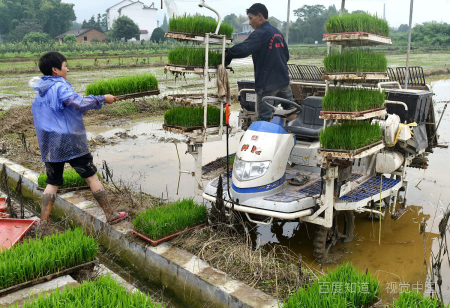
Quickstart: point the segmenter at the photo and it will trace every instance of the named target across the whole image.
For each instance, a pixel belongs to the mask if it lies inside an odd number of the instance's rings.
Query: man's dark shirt
[[[257,94],[262,94],[263,92],[283,88],[289,85],[289,76],[287,64],[289,57],[289,53],[287,45],[280,31],[276,28],[266,21],[258,29],[251,33],[249,37],[242,43],[235,46],[227,50],[228,54],[225,61],[228,66],[233,58],[243,58],[252,55],[254,65],[255,81],[255,86]]]

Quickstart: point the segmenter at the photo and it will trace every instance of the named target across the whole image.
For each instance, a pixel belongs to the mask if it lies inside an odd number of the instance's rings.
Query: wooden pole
[[[288,44],[289,38],[289,34],[290,18],[290,0],[288,0],[287,17],[286,31],[286,35],[285,39],[287,45]]]

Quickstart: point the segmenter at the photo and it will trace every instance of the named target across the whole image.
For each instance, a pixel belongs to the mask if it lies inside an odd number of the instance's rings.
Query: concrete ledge
[[[82,226],[85,232],[95,236],[101,244],[118,255],[131,266],[152,282],[163,286],[184,302],[195,307],[211,306],[216,307],[278,307],[279,305],[276,299],[239,281],[231,279],[224,273],[214,268],[195,256],[185,251],[164,243],[156,247],[149,246],[140,241],[136,241],[128,234],[132,229],[132,222],[125,221],[113,226],[108,225],[101,209],[97,205],[83,198],[78,192],[72,192],[57,196],[52,213],[56,217],[66,220],[74,226]],[[43,193],[38,190],[37,179],[38,175],[34,172],[4,158],[0,158],[0,171],[5,165],[8,178],[8,186],[14,189],[20,176],[22,176],[22,193],[27,198],[39,202]]]

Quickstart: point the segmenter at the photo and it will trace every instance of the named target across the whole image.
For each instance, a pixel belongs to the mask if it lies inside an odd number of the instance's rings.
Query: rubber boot
[[[108,222],[109,222],[115,219],[119,218],[119,215],[113,215],[115,214],[110,208],[109,201],[108,203],[106,191],[103,189],[101,189],[94,193],[93,194],[94,198],[95,198],[99,205],[103,210],[105,214],[107,221]]]
[[[47,225],[49,224],[49,217],[54,203],[56,198],[56,195],[54,194],[48,194],[44,193],[42,198],[41,211],[41,221],[43,224],[45,220]]]

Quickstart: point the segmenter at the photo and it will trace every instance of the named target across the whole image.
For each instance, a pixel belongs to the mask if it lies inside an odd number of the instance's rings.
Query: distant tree
[[[163,22],[161,27],[166,33],[168,30],[168,24],[167,17],[165,14],[164,17]]]
[[[401,33],[404,32],[408,32],[409,30],[409,26],[406,24],[401,24],[398,29],[397,32]]]
[[[276,18],[272,17],[268,17],[270,18],[268,20],[271,25],[277,28],[279,28],[279,22]]]
[[[360,10],[356,10],[351,12],[353,13],[351,14],[363,14],[367,12]]]
[[[106,32],[108,30],[107,27],[107,14],[105,13],[103,14],[102,15],[101,26],[104,32]]]
[[[38,21],[34,20],[27,20],[23,22],[18,24],[10,34],[6,36],[6,40],[11,42],[16,41],[22,41],[26,34],[30,33],[31,32],[43,32],[43,28],[41,24]]]
[[[153,30],[150,40],[155,42],[158,43],[165,41],[164,33],[165,35],[165,33],[163,29],[158,27]]]
[[[71,23],[73,24],[72,25],[70,30],[78,30],[82,29],[82,24],[75,21]]]
[[[26,44],[37,43],[41,44],[45,44],[50,43],[55,41],[46,33],[38,32],[30,32],[24,36],[23,41]]]
[[[127,16],[123,16],[118,18],[113,22],[112,28],[109,34],[110,38],[114,40],[119,40],[123,39],[127,40],[133,38],[137,38],[135,39],[139,40],[140,34],[140,30],[136,23],[128,17]]]
[[[69,34],[65,36],[63,40],[63,43],[68,44],[76,44],[78,42],[76,36],[72,34]]]
[[[83,20],[81,28],[82,29],[88,28],[88,22],[85,20]]]
[[[305,20],[315,18],[324,13],[326,9],[325,6],[321,5],[305,5],[300,8],[295,10],[294,11],[294,15],[299,19],[304,21]]]
[[[224,22],[228,23],[233,26],[235,26],[237,18],[237,17],[233,12],[232,14],[226,15],[223,20]]]

